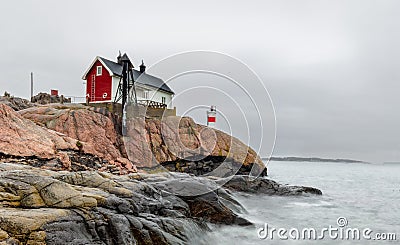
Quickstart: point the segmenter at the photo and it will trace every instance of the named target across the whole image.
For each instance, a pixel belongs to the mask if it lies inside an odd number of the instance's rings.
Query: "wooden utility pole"
[[[33,72],[31,72],[31,102],[33,102]]]

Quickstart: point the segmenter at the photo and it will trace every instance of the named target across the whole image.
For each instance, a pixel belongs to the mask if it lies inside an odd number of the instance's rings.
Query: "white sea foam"
[[[321,201],[310,203],[312,202],[290,202],[285,206],[294,206],[311,207],[327,207],[334,206],[334,204],[326,201],[320,200]]]

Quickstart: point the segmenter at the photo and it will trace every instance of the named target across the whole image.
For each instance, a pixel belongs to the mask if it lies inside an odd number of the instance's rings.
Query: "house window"
[[[102,66],[97,66],[96,69],[96,74],[97,76],[101,76],[102,74]]]
[[[162,98],[162,103],[165,104],[166,104],[166,97],[162,97],[161,100]]]
[[[145,90],[144,92],[143,90],[143,97],[144,99],[148,99],[149,97],[149,91]]]

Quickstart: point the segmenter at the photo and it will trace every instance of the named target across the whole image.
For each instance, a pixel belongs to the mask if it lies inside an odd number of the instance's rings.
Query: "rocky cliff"
[[[73,139],[78,140],[82,143],[84,152],[87,152],[110,161],[123,158],[121,153],[122,147],[122,142],[115,128],[115,124],[113,121],[110,113],[107,114],[90,110],[91,108],[78,104],[63,105],[59,104],[52,104],[50,105],[34,107],[24,110],[19,111],[19,114],[24,118],[36,123],[39,126],[55,131]]]
[[[253,182],[246,176],[235,176],[223,188],[213,178],[195,177],[183,173],[143,174],[114,175],[100,172],[74,172],[45,170],[24,165],[0,163],[0,244],[158,244],[187,244],[195,237],[209,230],[207,223],[231,225],[252,225],[240,216],[244,209],[225,189],[236,190],[239,186],[241,191],[278,195],[300,195],[304,193],[321,194],[319,190],[312,188],[283,186],[264,178],[260,178]]]
[[[84,151],[111,162],[126,166],[130,160],[138,167],[148,169],[157,169],[161,166],[166,166],[168,170],[186,172],[197,174],[205,174],[218,168],[216,175],[223,177],[239,172],[248,175],[253,168],[254,175],[259,175],[264,168],[263,162],[253,150],[239,140],[218,130],[208,128],[202,125],[196,124],[191,118],[170,116],[162,120],[146,118],[129,118],[127,135],[123,141],[118,128],[119,123],[111,114],[104,110],[92,108],[80,105],[67,105],[53,104],[44,106],[32,107],[18,112],[21,116],[32,121],[41,126],[82,142]],[[207,171],[197,171],[197,163],[201,163],[201,169]],[[196,164],[196,168],[191,168],[192,164]]]
[[[196,123],[189,117],[182,117],[168,116],[162,120],[154,119],[142,119],[133,118],[128,121],[128,127],[125,145],[129,158],[139,166],[149,168],[153,168],[161,165],[172,171],[186,172],[198,175],[205,174],[213,172],[213,175],[223,177],[233,175],[238,172],[244,174],[248,174],[253,170],[252,175],[260,175],[264,168],[264,164],[255,151],[237,139],[216,129],[212,129]]]
[[[6,105],[0,103],[0,160],[8,162],[22,162],[47,169],[60,170],[95,170],[108,171],[122,174],[136,171],[135,167],[128,159],[120,158],[118,150],[112,151],[113,148],[105,144],[105,150],[99,150],[99,144],[93,140],[83,143],[79,141],[79,137],[72,138],[67,135],[49,128],[38,125],[34,122],[25,118]],[[46,106],[47,110],[52,109]],[[93,116],[98,115],[94,112]],[[65,124],[66,128],[70,126]]]
[[[252,225],[241,216],[245,210],[229,192],[238,191],[266,195],[285,195],[322,194],[318,189],[307,187],[281,185],[264,177],[250,178],[248,174],[257,166],[259,171],[262,163],[255,152],[239,141],[217,130],[211,130],[195,123],[189,118],[169,117],[162,121],[151,119],[132,119],[127,130],[126,140],[122,139],[114,117],[107,112],[79,105],[58,105],[34,106],[17,112],[7,105],[0,103],[0,244],[187,244],[195,237],[210,230],[209,223],[224,225]],[[143,169],[151,170],[158,169],[162,165],[172,170],[189,172],[205,176],[199,177],[190,174],[163,171],[153,174],[143,172],[137,173],[135,164]],[[225,176],[238,172],[246,175]],[[208,175],[216,170],[216,174]]]

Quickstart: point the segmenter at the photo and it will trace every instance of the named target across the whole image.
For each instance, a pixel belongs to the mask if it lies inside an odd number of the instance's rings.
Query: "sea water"
[[[255,226],[249,227],[227,226],[213,226],[212,231],[191,242],[195,244],[315,244],[400,244],[400,164],[379,165],[354,163],[292,162],[269,162],[269,178],[284,184],[318,187],[323,192],[323,196],[307,195],[293,197],[258,195],[239,193],[233,194],[249,212],[241,215],[253,222]],[[275,233],[266,237],[266,224],[269,232],[273,229],[287,231],[281,238]],[[307,230],[313,229],[317,232],[316,237],[308,236]],[[322,230],[330,228],[339,230],[331,234]],[[361,235],[360,239],[351,233],[350,228]],[[297,232],[306,232],[304,236],[298,235]],[[388,241],[393,239],[393,232],[398,240]],[[365,237],[361,233],[366,232]],[[376,235],[380,236],[378,241]]]

